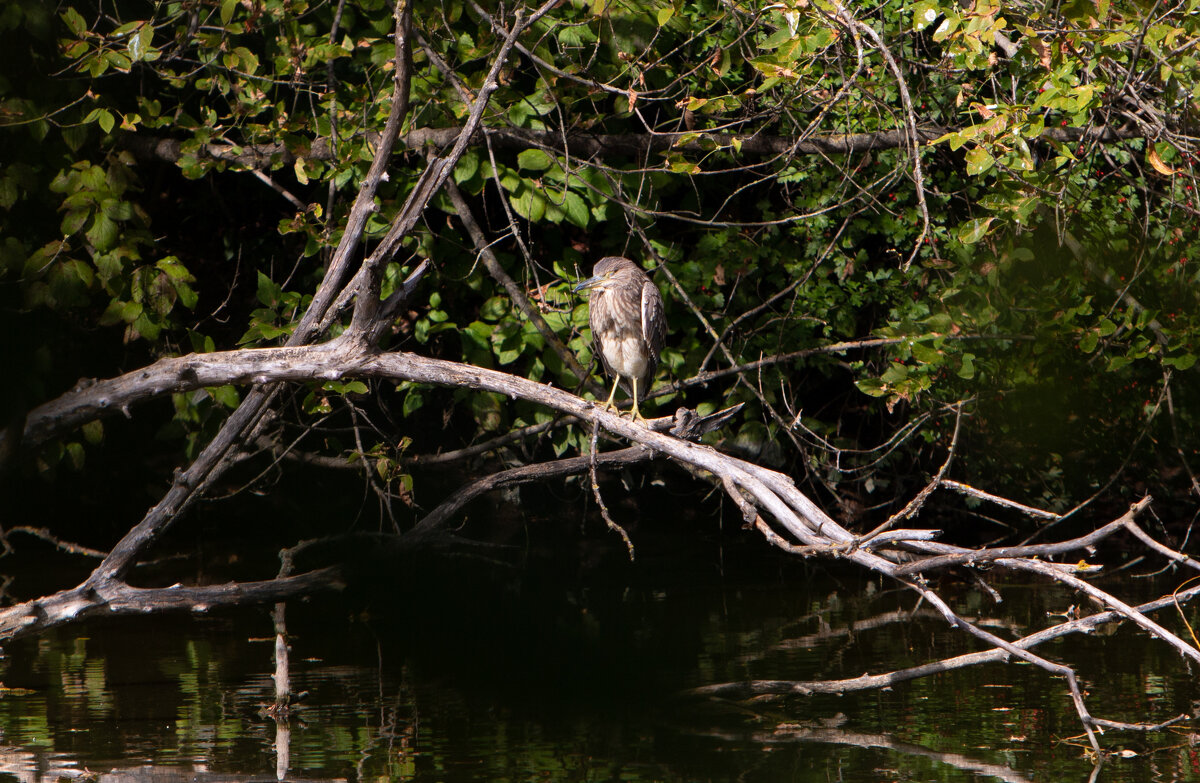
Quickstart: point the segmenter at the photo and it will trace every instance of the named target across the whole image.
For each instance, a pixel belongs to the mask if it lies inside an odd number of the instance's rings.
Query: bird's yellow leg
[[[640,413],[638,402],[638,380],[636,377],[632,379],[633,404],[632,417],[634,421],[646,421]]]
[[[609,410],[615,408],[614,402],[615,396],[619,383],[619,376],[616,376],[613,387],[608,399],[604,405],[604,410]]]

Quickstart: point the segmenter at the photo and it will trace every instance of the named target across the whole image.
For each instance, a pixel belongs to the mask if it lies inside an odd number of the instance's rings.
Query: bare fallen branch
[[[137,615],[165,611],[207,612],[213,607],[270,603],[327,590],[341,590],[343,585],[339,568],[330,567],[298,575],[257,582],[245,582],[193,587],[137,588],[114,579],[95,587],[84,585],[20,604],[0,611],[0,639],[9,640],[94,616]]]
[[[790,541],[770,528],[777,527],[804,547],[803,553],[842,558],[898,580],[919,594],[949,622],[988,643],[1002,656],[1016,656],[1066,680],[1074,703],[1095,750],[1100,751],[1074,671],[1005,640],[957,615],[932,589],[907,577],[921,569],[920,564],[898,564],[895,553],[888,549],[870,550],[854,546],[855,538],[799,491],[789,477],[716,451],[710,447],[680,439],[625,418],[561,390],[492,370],[404,353],[374,353],[358,341],[340,340],[325,345],[302,348],[259,349],[189,356],[160,362],[145,371],[78,390],[76,403],[95,405],[96,394],[109,392],[113,386],[166,384],[215,385],[236,381],[260,383],[318,378],[385,378],[487,391],[542,404],[582,420],[589,420],[620,437],[639,443],[686,465],[713,473],[766,534],[771,542],[793,548]],[[1113,615],[1129,618],[1195,659],[1200,654],[1131,607],[1071,576],[1065,570],[1046,563],[1039,573],[1088,591],[1116,610]],[[936,556],[979,557],[981,553],[921,539],[930,537],[925,531],[903,531],[902,544],[893,539],[893,545]],[[1041,547],[987,549],[985,556],[1005,567],[1028,568],[1027,556]],[[1124,528],[1134,514],[1148,506],[1148,498],[1130,509],[1130,519],[1116,520],[1089,537],[1072,542],[1077,547]],[[1181,555],[1174,559],[1190,564],[1194,561]],[[0,639],[5,630],[0,616]]]
[[[1012,557],[1049,557],[1089,548],[1126,526],[1126,522],[1149,507],[1150,498],[1146,497],[1132,506],[1126,514],[1088,534],[1076,538],[1050,544],[972,549],[961,548],[953,552],[924,558],[899,566],[896,571],[901,576],[926,572],[957,565],[985,564],[999,558]]]

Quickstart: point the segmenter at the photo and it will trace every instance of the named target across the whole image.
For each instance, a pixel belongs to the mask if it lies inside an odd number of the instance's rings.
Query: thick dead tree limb
[[[740,145],[739,158],[803,155],[837,155],[893,149],[911,145],[912,132],[907,128],[864,133],[816,134],[804,137],[716,132],[683,132],[595,134],[577,130],[545,131],[518,128],[483,126],[470,136],[469,145],[482,146],[489,141],[499,150],[516,151],[538,149],[582,159],[645,158],[648,154],[673,151],[701,154],[710,153],[714,147],[733,151],[735,141]],[[334,151],[323,138],[300,150],[281,143],[239,145],[236,151],[227,145],[211,144],[201,150],[202,155],[249,168],[264,168],[292,164],[300,157],[311,160],[335,160]],[[1146,137],[1140,129],[1109,126],[1083,128],[1045,128],[1040,138],[1062,142],[1093,141],[1111,143]],[[138,158],[176,163],[183,157],[182,141],[139,135],[124,136],[120,143]],[[439,128],[418,128],[403,135],[399,142],[408,149],[445,148],[460,138],[462,126]],[[960,128],[920,124],[915,130],[918,143],[927,144]],[[367,139],[375,143],[376,133],[368,132]]]
[[[1017,657],[1067,681],[1074,705],[1096,751],[1100,748],[1073,669],[1044,658],[961,617],[932,589],[913,577],[920,569],[911,563],[901,563],[900,549],[926,555],[951,555],[968,558],[980,552],[931,542],[934,531],[893,531],[870,548],[856,547],[856,536],[828,516],[798,489],[790,477],[721,453],[712,448],[666,434],[620,416],[566,392],[497,371],[404,353],[377,353],[356,341],[340,340],[335,343],[301,349],[261,349],[186,357],[161,363],[156,370],[160,380],[173,361],[178,383],[216,385],[247,378],[262,383],[325,377],[402,380],[498,393],[513,398],[539,403],[580,419],[594,422],[616,436],[638,443],[685,465],[712,473],[754,520],[771,533],[769,539],[790,548],[797,541],[805,553],[843,559],[895,579],[922,597],[950,624],[982,640],[1003,657]],[[1200,660],[1200,654],[1113,596],[1088,586],[1088,592],[1114,609],[1110,616],[1133,620],[1157,637],[1167,641],[1193,659]],[[1004,567],[1026,567],[1011,551],[990,550],[987,555]],[[1046,565],[1054,571],[1040,573],[1064,582],[1065,569]],[[1124,518],[1105,526],[1106,533],[1126,527]],[[1148,499],[1130,510],[1131,516],[1148,506]],[[21,617],[34,613],[27,607],[13,610]],[[1176,561],[1195,563],[1179,552]],[[182,368],[195,361],[185,378]],[[1080,580],[1075,586],[1083,589],[1086,584]]]
[[[142,615],[155,612],[174,611],[206,612],[215,607],[267,603],[313,594],[325,590],[339,590],[344,586],[339,568],[330,567],[293,576],[257,582],[247,582],[191,587],[177,585],[165,588],[138,588],[113,579],[96,586],[84,585],[0,610],[0,641],[6,641],[91,617],[123,615]]]

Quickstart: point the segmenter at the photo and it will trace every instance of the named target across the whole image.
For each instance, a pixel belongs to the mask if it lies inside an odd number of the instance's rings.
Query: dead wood
[[[625,465],[657,455],[711,477],[771,544],[793,554],[840,559],[888,578],[910,590],[950,625],[983,641],[987,650],[892,673],[821,683],[786,682],[713,685],[696,693],[741,696],[772,692],[809,693],[880,687],[974,663],[1018,658],[1064,680],[1093,750],[1100,753],[1095,727],[1143,727],[1091,717],[1074,669],[1031,652],[1040,643],[1107,622],[1132,622],[1191,661],[1200,662],[1200,650],[1148,615],[1196,597],[1200,586],[1136,607],[1086,581],[1091,569],[1039,559],[1075,552],[1123,529],[1151,551],[1176,564],[1197,570],[1197,561],[1156,541],[1135,522],[1151,503],[1146,497],[1121,517],[1086,537],[1038,546],[972,549],[934,541],[939,531],[889,528],[916,516],[927,498],[948,484],[950,458],[903,512],[869,533],[844,528],[800,491],[791,477],[691,440],[725,419],[705,420],[685,412],[675,421],[635,422],[568,392],[489,369],[401,352],[379,352],[376,342],[405,298],[413,293],[425,267],[418,267],[396,297],[380,300],[381,274],[469,144],[538,146],[584,156],[733,145],[733,137],[716,134],[654,134],[625,137],[568,136],[483,128],[482,117],[500,69],[520,35],[558,1],[548,0],[527,19],[518,11],[461,128],[414,131],[403,141],[450,151],[434,154],[384,238],[356,268],[351,264],[407,109],[409,16],[407,3],[397,3],[396,81],[391,110],[369,173],[352,209],[347,228],[310,306],[286,346],[171,357],[114,379],[82,381],[71,391],[38,407],[0,436],[0,456],[36,446],[96,418],[118,412],[130,416],[136,403],[165,394],[233,383],[252,389],[197,460],[177,474],[168,493],[117,543],[81,585],[0,611],[0,642],[94,616],[177,610],[200,612],[219,605],[281,602],[291,597],[340,588],[343,579],[335,567],[263,581],[193,587],[141,588],[127,584],[124,576],[175,519],[236,459],[238,450],[256,441],[281,383],[358,378],[403,381],[491,392],[541,405],[593,426],[594,442],[601,432],[634,445],[622,450],[513,469],[481,479],[416,525],[414,539],[443,525],[469,499],[498,486],[592,470]],[[1018,638],[1005,638],[956,612],[921,575],[934,569],[981,565],[1028,572],[1070,586],[1108,608],[1104,611]],[[782,155],[864,151],[882,146],[916,148],[946,129],[922,129],[911,123],[902,131],[803,139],[741,139],[743,154]],[[536,324],[536,313],[514,281],[488,260],[487,243],[460,199],[459,212],[489,270]],[[208,154],[247,166],[262,167],[291,152],[281,147],[248,150],[261,157],[244,159],[223,148],[210,147]],[[345,307],[354,307],[349,326],[339,338],[316,344]],[[1129,137],[1125,132],[1104,128],[1087,132],[1097,141]],[[871,32],[842,9],[842,23],[856,35]],[[693,379],[698,384],[729,373],[741,375],[754,367],[747,365]],[[152,154],[169,157],[171,144],[153,141]],[[565,349],[555,346],[568,366],[586,375]],[[762,360],[776,362],[813,352],[807,351]],[[1075,138],[1073,128],[1046,131]],[[280,639],[287,642],[280,614]]]
[[[1074,572],[1087,573],[1089,569],[1032,559],[1083,549],[1119,530],[1126,530],[1168,559],[1195,569],[1198,562],[1155,541],[1134,522],[1149,505],[1149,497],[1133,505],[1126,514],[1088,536],[1057,544],[973,550],[932,541],[936,530],[894,530],[863,540],[840,525],[805,496],[788,476],[635,422],[570,393],[497,371],[400,352],[380,353],[358,341],[342,339],[320,346],[297,349],[257,349],[189,356],[157,363],[151,371],[142,371],[72,392],[74,402],[90,409],[108,387],[137,387],[147,394],[162,386],[213,385],[250,380],[261,384],[326,377],[402,380],[494,392],[547,406],[578,419],[594,422],[608,432],[688,466],[713,474],[774,545],[805,555],[843,559],[893,578],[921,596],[949,623],[977,637],[993,648],[980,661],[1018,657],[1066,680],[1081,719],[1097,751],[1093,719],[1087,711],[1073,670],[1028,651],[1049,636],[1037,635],[1009,642],[954,612],[936,592],[914,576],[926,568],[986,562],[1001,568],[1032,571],[1084,591],[1111,610],[1106,617],[1131,621],[1199,663],[1200,651],[1145,615],[1147,609],[1132,606],[1086,582]],[[102,607],[109,597],[99,601],[69,590],[36,609],[19,607],[0,617],[0,637],[20,628],[42,611],[50,617],[36,628],[63,622],[81,609]],[[839,691],[852,687],[882,687],[893,682],[943,671],[948,664],[934,663],[901,673],[813,687],[806,683],[791,692]],[[563,469],[579,469],[588,458],[580,457]],[[1194,597],[1197,591],[1182,591],[1176,598],[1182,602]],[[57,403],[69,417],[73,410],[69,400]],[[1065,623],[1062,628],[1083,628]]]
[[[329,567],[293,576],[255,582],[239,582],[220,585],[190,586],[175,585],[164,588],[139,588],[111,578],[92,586],[87,584],[0,610],[0,642],[40,632],[62,625],[100,616],[135,615],[172,611],[206,612],[216,607],[269,603],[330,590],[340,590],[344,585],[339,568]]]
[[[578,131],[563,132],[488,126],[472,131],[466,143],[481,147],[488,141],[498,149],[513,151],[540,149],[583,159],[627,158],[643,160],[648,153],[673,151],[703,154],[719,148],[732,152],[735,139],[740,143],[739,158],[750,158],[861,153],[909,146],[912,137],[908,128],[864,133],[815,135],[800,137],[726,133],[686,132],[595,134]],[[334,160],[334,152],[327,140],[319,139],[302,146],[280,142],[254,145],[207,144],[200,154],[251,169],[266,169],[293,164],[300,157],[311,160]],[[122,145],[140,159],[177,163],[183,154],[181,141],[132,133],[121,140]],[[1144,132],[1136,129],[1104,127],[1096,128],[1046,128],[1042,137],[1063,142],[1095,141],[1112,142],[1144,137]],[[463,127],[419,128],[402,135],[398,141],[409,150],[443,149],[453,144],[462,135]],[[915,129],[917,142],[925,144],[960,129],[923,125]],[[380,134],[368,133],[368,138],[374,145]]]

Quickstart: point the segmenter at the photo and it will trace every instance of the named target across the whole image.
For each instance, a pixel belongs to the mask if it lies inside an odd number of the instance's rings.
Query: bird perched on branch
[[[590,290],[589,309],[589,322],[593,335],[594,352],[599,356],[606,371],[615,380],[604,409],[612,409],[617,386],[623,383],[633,400],[633,419],[642,419],[639,409],[639,388],[642,396],[648,391],[653,380],[666,335],[666,328],[663,301],[657,288],[637,265],[627,258],[609,256],[598,261],[593,270],[593,276],[578,283],[573,291]]]

